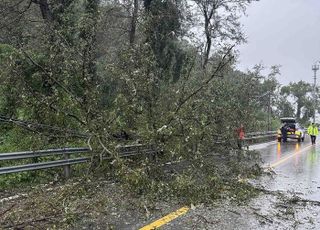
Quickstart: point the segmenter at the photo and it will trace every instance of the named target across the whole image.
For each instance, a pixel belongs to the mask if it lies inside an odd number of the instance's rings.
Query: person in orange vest
[[[237,134],[238,138],[237,142],[239,150],[240,149],[242,149],[242,147],[244,144],[245,132],[243,124],[241,124],[239,128],[237,130]]]

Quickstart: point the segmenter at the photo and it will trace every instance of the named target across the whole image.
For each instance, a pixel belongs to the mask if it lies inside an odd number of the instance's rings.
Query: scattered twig
[[[293,198],[295,202],[295,203],[302,202],[309,203],[315,205],[320,206],[320,201],[311,200],[302,198],[297,196],[293,197]]]
[[[12,210],[12,207],[13,209],[16,205],[16,203],[13,204],[8,208],[2,212],[1,211],[0,216],[4,216],[3,215],[11,210]]]
[[[110,151],[103,143],[104,142],[102,142],[100,137],[98,137],[98,140],[100,144],[106,152],[110,154],[111,156],[115,156],[115,154]]]
[[[87,143],[87,144],[89,147],[90,151],[92,151],[92,147],[90,143],[92,138],[92,134],[91,136],[89,136]]]
[[[53,221],[53,219],[59,217],[57,216],[61,216],[61,214],[56,214],[58,215],[55,215],[47,217],[43,217],[38,219],[34,219],[28,220],[24,222],[21,222],[16,224],[6,225],[2,227],[4,228],[8,228],[19,229],[23,229],[28,226],[32,225],[32,227],[34,223],[43,222],[47,221],[49,223]]]
[[[228,211],[237,215],[241,216],[241,213],[238,212],[230,209]]]
[[[213,225],[219,223],[217,222],[221,222],[219,220],[211,221],[208,220],[208,219],[201,215],[198,214],[196,215],[198,218],[199,219],[207,224],[209,224]]]
[[[271,191],[264,188],[259,187],[255,188],[259,191],[264,193],[265,194],[271,195],[278,196],[282,198],[290,201],[291,199],[291,203],[295,203],[302,202],[309,203],[315,205],[320,206],[320,201],[313,200],[301,198],[302,197],[296,196],[290,197],[284,193],[280,191]]]
[[[273,223],[274,221],[268,217],[259,213],[255,211],[253,213],[259,217],[269,222],[269,223]]]

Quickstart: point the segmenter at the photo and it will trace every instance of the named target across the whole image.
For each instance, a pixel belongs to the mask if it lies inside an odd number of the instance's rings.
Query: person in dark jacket
[[[287,135],[288,129],[287,124],[286,124],[282,126],[281,130],[282,138],[283,142],[287,142]]]

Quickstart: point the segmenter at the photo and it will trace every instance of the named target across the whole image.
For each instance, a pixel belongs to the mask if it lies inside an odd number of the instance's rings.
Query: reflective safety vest
[[[308,128],[308,134],[311,135],[317,136],[318,134],[318,127],[314,126],[314,128],[311,124]]]

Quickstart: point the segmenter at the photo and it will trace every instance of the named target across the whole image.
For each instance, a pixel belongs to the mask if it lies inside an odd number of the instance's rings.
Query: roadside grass
[[[0,146],[0,153],[6,153],[24,151],[30,151],[54,148],[73,147],[78,147],[85,146],[82,140],[75,140],[77,139],[67,141],[58,139],[49,139],[49,138],[34,134],[31,135],[30,132],[19,128],[14,128],[7,130],[3,128],[0,130],[4,133],[1,135]],[[0,187],[2,191],[7,190],[21,188],[27,188],[34,185],[48,183],[54,181],[63,180],[63,167],[59,168],[47,169],[45,170],[31,171],[9,174],[0,176]],[[45,156],[47,157],[42,157],[18,160],[0,161],[0,167],[5,167],[50,161],[60,160],[62,156]],[[85,166],[81,165],[72,166],[74,176],[78,176],[83,175]],[[83,155],[77,155],[78,157]]]

